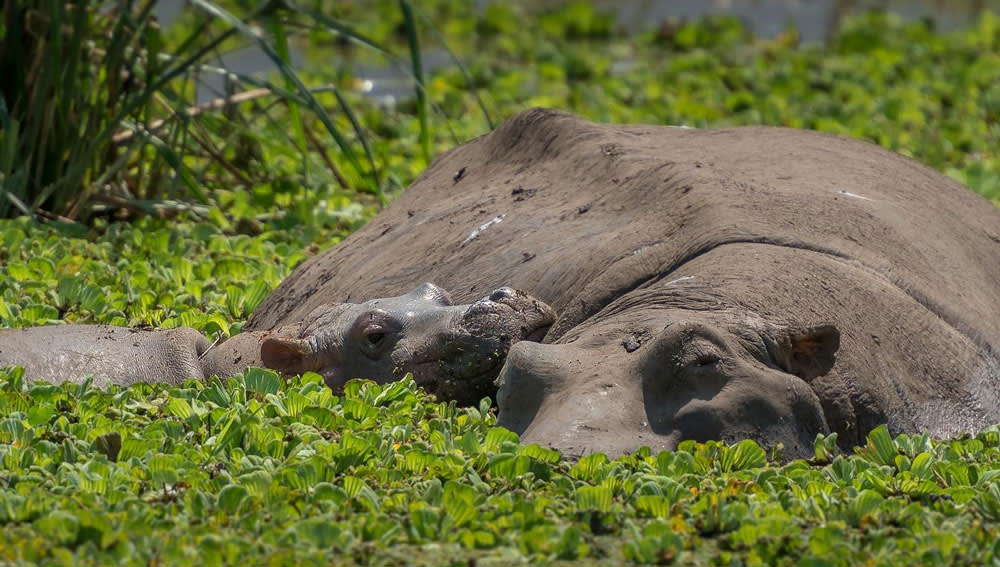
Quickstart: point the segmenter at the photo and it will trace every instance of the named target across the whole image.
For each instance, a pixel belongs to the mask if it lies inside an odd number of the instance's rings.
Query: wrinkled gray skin
[[[104,388],[111,384],[126,385],[137,382],[163,382],[178,383],[188,378],[205,378],[203,361],[198,358],[211,346],[211,342],[195,330],[188,328],[179,328],[166,330],[136,329],[103,325],[59,325],[16,329],[0,329],[0,366],[24,366],[27,379],[57,383],[78,382],[89,376],[93,376],[95,385]]]
[[[0,366],[23,366],[29,379],[53,382],[78,381],[93,375],[97,387],[145,382],[181,383],[184,379],[235,375],[250,366],[264,366],[290,375],[310,371],[320,372],[333,390],[340,390],[349,378],[361,377],[387,383],[413,371],[416,382],[443,397],[471,405],[496,392],[495,379],[511,345],[521,340],[539,339],[555,319],[550,307],[523,293],[504,287],[469,305],[453,305],[446,291],[428,283],[402,296],[354,304],[319,305],[302,321],[273,330],[242,333],[216,346],[190,327],[165,330],[124,328],[101,325],[72,325],[0,330]]]
[[[560,112],[537,109],[520,113],[495,131],[444,154],[385,211],[341,243],[299,266],[256,310],[247,327],[263,331],[297,321],[318,304],[397,294],[415,281],[436,281],[462,302],[502,284],[524,290],[550,305],[559,316],[541,343],[515,343],[500,374],[499,422],[521,434],[524,441],[547,444],[573,455],[598,450],[618,455],[644,445],[671,449],[680,439],[755,439],[769,446],[782,443],[788,456],[808,456],[816,433],[836,432],[843,448],[858,444],[873,427],[886,422],[893,433],[924,431],[944,437],[1000,421],[1000,212],[989,202],[934,170],[869,143],[807,131],[757,127],[710,130],[594,124]]]

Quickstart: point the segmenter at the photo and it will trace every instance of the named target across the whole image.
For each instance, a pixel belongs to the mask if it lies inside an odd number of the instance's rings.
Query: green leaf
[[[47,423],[57,412],[56,408],[51,404],[38,404],[28,409],[27,414],[27,420],[28,424],[34,427]]]
[[[26,265],[16,262],[12,262],[7,265],[7,275],[11,278],[17,281],[28,281],[34,279],[33,275]]]
[[[870,459],[879,464],[894,466],[895,462],[895,457],[899,453],[897,445],[889,434],[885,425],[881,425],[875,429],[867,436],[866,451],[865,453]]]
[[[121,450],[122,446],[122,440],[120,435],[117,431],[113,431],[99,436],[94,440],[93,445],[96,450],[106,455],[110,461],[116,461]]]
[[[855,525],[859,525],[868,518],[875,516],[885,500],[879,493],[871,490],[864,490],[851,502],[850,507],[851,515]]]
[[[167,405],[167,409],[170,414],[185,420],[195,414],[190,404],[186,399],[180,398],[172,398]]]
[[[147,468],[153,482],[160,484],[176,484],[180,478],[177,469],[180,459],[172,455],[162,455],[154,455],[147,463]]]
[[[448,516],[456,527],[460,527],[472,521],[477,515],[477,511],[475,503],[476,499],[476,492],[472,487],[466,486],[454,481],[448,481],[444,486],[442,501],[442,506],[446,515]]]
[[[242,486],[247,489],[248,494],[252,497],[258,499],[264,498],[268,493],[272,483],[272,476],[266,471],[262,470],[258,470],[239,476],[237,482]]]
[[[911,473],[918,478],[927,479],[931,478],[934,463],[932,455],[926,452],[923,452],[914,457],[909,469]]]
[[[519,442],[518,435],[502,427],[493,427],[487,433],[484,440],[483,445],[486,450],[490,452],[496,452],[506,448],[516,446]]]
[[[135,457],[140,458],[145,457],[147,453],[157,450],[161,445],[156,439],[132,438],[127,438],[122,441],[121,448],[118,454],[118,461],[127,461]]]
[[[542,446],[537,444],[531,444],[521,448],[519,454],[524,455],[543,462],[551,464],[558,463],[561,457],[559,452]]]
[[[23,319],[28,325],[39,326],[58,323],[59,311],[53,306],[33,303],[35,304],[30,304],[23,308],[21,315]]]
[[[273,371],[265,369],[252,367],[246,370],[245,375],[245,382],[247,391],[262,394],[276,394],[283,385],[283,381],[277,373]]]
[[[367,487],[366,483],[362,479],[352,476],[345,476],[343,479],[343,487],[349,497],[354,498],[358,497],[362,490]]]
[[[428,540],[435,539],[439,536],[442,519],[441,512],[429,507],[418,507],[410,511],[409,516],[409,520],[413,530],[417,538]]]
[[[0,443],[25,445],[31,436],[30,430],[24,426],[24,423],[19,419],[11,418],[0,421]]]
[[[230,515],[236,515],[250,499],[249,492],[246,488],[237,484],[228,484],[219,491],[217,499],[217,505],[220,510]]]
[[[345,476],[343,480],[343,489],[347,492],[348,496],[363,504],[368,510],[373,511],[379,509],[379,499],[373,490],[362,479],[352,476]]]
[[[294,541],[313,546],[323,548],[341,549],[345,544],[345,539],[349,541],[350,533],[336,523],[335,518],[329,517],[317,517],[302,520],[292,525],[289,530],[293,535]]]
[[[570,475],[576,478],[592,483],[599,483],[604,480],[608,467],[609,460],[607,456],[601,453],[595,453],[582,457],[570,471]]]
[[[835,432],[829,435],[825,435],[818,433],[814,442],[814,454],[816,461],[822,463],[831,462],[838,452],[838,447],[837,442],[838,434]]]
[[[61,510],[55,510],[38,519],[34,524],[35,528],[55,545],[68,545],[74,543],[77,539],[80,528],[79,522],[74,514]]]
[[[242,303],[242,307],[246,313],[252,313],[260,303],[271,291],[271,286],[265,281],[261,279],[257,279],[244,291]]]
[[[222,378],[214,377],[209,382],[202,394],[203,399],[220,407],[229,407],[232,403],[232,399],[225,386],[222,382]]]
[[[636,497],[635,506],[637,510],[647,516],[665,518],[669,516],[672,504],[670,500],[661,495],[655,495],[649,494]]]
[[[613,490],[607,486],[592,486],[586,485],[578,488],[575,493],[575,498],[578,509],[583,510],[591,510],[601,512],[609,512],[613,501]]]
[[[744,440],[730,447],[722,447],[719,458],[720,464],[720,469],[724,472],[730,472],[763,467],[767,462],[766,452],[752,440]]]

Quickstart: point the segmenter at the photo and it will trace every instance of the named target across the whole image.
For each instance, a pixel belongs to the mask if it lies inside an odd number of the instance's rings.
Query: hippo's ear
[[[426,282],[410,292],[405,296],[411,297],[417,300],[434,302],[446,306],[450,306],[454,304],[450,295],[447,291],[432,283]]]
[[[269,337],[262,342],[260,355],[264,365],[283,374],[293,375],[316,370],[318,366],[312,349],[307,341],[302,339],[296,339]]]
[[[782,370],[808,381],[825,374],[834,366],[836,352],[839,348],[840,338],[839,330],[830,324],[804,328],[786,328],[765,339],[769,353],[772,359]]]

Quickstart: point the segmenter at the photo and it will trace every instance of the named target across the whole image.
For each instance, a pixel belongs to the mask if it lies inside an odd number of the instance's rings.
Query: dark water
[[[828,37],[846,16],[875,9],[883,9],[910,21],[925,19],[933,21],[938,30],[950,30],[970,26],[982,11],[989,10],[1000,14],[1000,0],[594,0],[594,5],[603,10],[614,13],[619,24],[626,32],[635,33],[670,20],[690,20],[713,14],[728,14],[737,16],[759,37],[774,37],[793,25],[805,42],[821,41]],[[353,66],[360,90],[386,104],[413,96],[412,84],[405,72],[388,66],[359,62]],[[255,48],[249,47],[221,55],[213,64],[235,73],[266,75],[275,69],[266,55]],[[201,78],[197,96],[199,104],[224,95],[224,77],[220,74],[206,73]],[[159,0],[154,10],[162,25],[169,25],[187,4],[186,0]],[[429,72],[452,63],[445,50],[432,48],[424,51],[424,69]],[[542,10],[564,4],[566,0],[547,0],[531,2],[520,0],[531,9]],[[292,49],[292,65],[301,64],[302,54]],[[482,6],[494,0],[474,0],[476,5]]]
[[[615,13],[619,22],[626,30],[636,32],[670,19],[694,19],[712,14],[729,14],[740,18],[758,37],[768,38],[777,36],[791,24],[797,29],[804,41],[821,41],[829,37],[845,16],[880,9],[896,14],[908,21],[927,19],[932,20],[940,31],[970,26],[982,11],[989,10],[1000,13],[1000,0],[698,0],[694,1],[672,0],[644,0],[616,1],[596,0],[594,5]]]

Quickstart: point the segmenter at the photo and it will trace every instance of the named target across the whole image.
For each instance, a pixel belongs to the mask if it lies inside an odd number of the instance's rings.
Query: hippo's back
[[[549,303],[561,317],[546,340],[553,340],[624,292],[669,276],[685,262],[725,243],[765,242],[828,253],[883,277],[979,344],[1000,346],[1000,212],[985,199],[935,171],[869,143],[808,131],[760,127],[702,130],[671,127],[597,125],[560,112],[536,109],[520,113],[494,132],[444,154],[387,209],[345,241],[300,265],[256,310],[247,329],[265,329],[297,320],[321,303],[399,295],[421,281],[431,281],[451,291],[457,301],[466,301],[503,284],[522,289]]]

